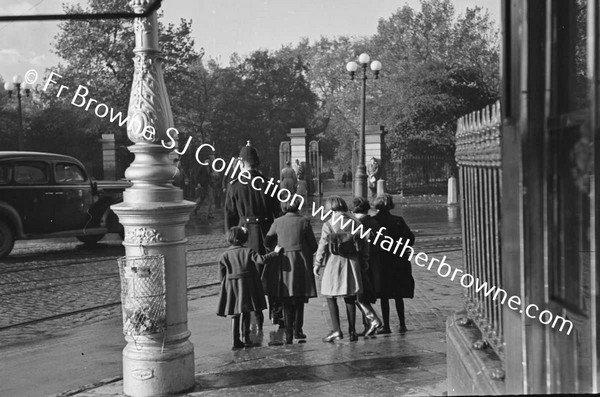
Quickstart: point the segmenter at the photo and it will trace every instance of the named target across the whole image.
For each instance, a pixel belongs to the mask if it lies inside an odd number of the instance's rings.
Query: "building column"
[[[161,258],[164,262],[164,327],[152,333],[135,332],[125,336],[127,344],[123,351],[123,392],[129,396],[154,396],[178,393],[194,388],[194,348],[189,340],[190,332],[187,326],[186,239],[184,227],[195,204],[184,200],[182,190],[171,185],[177,168],[169,157],[170,151],[161,145],[161,140],[168,142],[166,131],[174,125],[170,105],[162,73],[162,62],[158,41],[158,27],[156,11],[146,18],[137,18],[134,23],[136,45],[134,51],[134,73],[128,113],[127,135],[134,144],[127,149],[135,155],[135,160],[125,172],[125,177],[133,183],[124,193],[122,203],[111,206],[125,230],[126,263],[135,260],[148,261],[152,258]],[[148,6],[148,0],[131,0],[130,5],[136,13],[142,13]],[[135,275],[138,270],[132,266],[127,271]],[[127,323],[124,317],[124,328],[131,324],[131,320]]]

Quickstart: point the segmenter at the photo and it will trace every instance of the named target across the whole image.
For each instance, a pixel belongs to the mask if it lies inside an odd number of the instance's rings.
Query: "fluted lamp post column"
[[[365,160],[365,145],[366,93],[367,69],[369,65],[370,57],[367,53],[362,53],[359,57],[359,62],[362,69],[362,84],[361,107],[361,125],[359,139],[359,157],[357,167],[354,178],[354,185],[353,196],[368,198],[367,185],[367,178]],[[347,71],[349,72],[352,80],[354,80],[355,74],[360,66],[355,61],[351,61],[346,66]],[[374,74],[374,78],[377,79],[382,66],[381,62],[376,60],[370,63],[370,68]]]
[[[136,45],[134,51],[134,75],[129,104],[127,130],[128,137],[134,144],[128,148],[135,155],[135,159],[125,173],[125,177],[133,183],[124,193],[123,202],[112,206],[125,230],[124,243],[127,261],[142,257],[164,257],[164,290],[165,326],[158,332],[148,334],[126,335],[127,344],[123,351],[123,383],[124,393],[129,396],[156,396],[182,392],[194,388],[194,347],[189,340],[190,332],[187,326],[187,285],[186,278],[185,225],[195,203],[183,200],[183,191],[171,185],[177,168],[169,158],[169,151],[161,145],[161,140],[168,142],[166,131],[174,125],[169,100],[163,78],[161,53],[158,41],[158,26],[156,11],[146,18],[137,18],[134,23]],[[129,4],[136,13],[142,13],[150,4],[151,0],[130,0]],[[137,269],[128,269],[130,275]]]
[[[5,89],[8,93],[10,99],[14,90],[16,92],[18,109],[18,122],[19,126],[18,137],[18,150],[23,152],[24,148],[24,133],[22,115],[22,103],[21,105],[22,93],[20,92],[24,91],[25,95],[29,98],[30,89],[28,84],[23,84],[23,78],[19,75],[15,75],[12,82],[7,82],[3,85]]]

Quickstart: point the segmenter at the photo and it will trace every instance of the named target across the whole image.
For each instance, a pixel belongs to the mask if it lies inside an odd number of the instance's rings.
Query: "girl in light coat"
[[[321,286],[321,294],[326,296],[331,318],[333,329],[330,334],[323,338],[323,342],[330,342],[344,338],[340,326],[339,312],[336,297],[344,297],[348,319],[349,341],[357,341],[355,326],[356,308],[355,304],[357,294],[362,293],[362,284],[361,269],[368,269],[369,247],[367,240],[359,238],[359,252],[346,256],[335,255],[329,251],[329,234],[343,231],[350,232],[357,229],[359,222],[353,215],[349,214],[347,204],[340,196],[330,196],[325,203],[325,211],[333,211],[330,220],[323,224],[322,231],[314,263],[314,273],[318,276],[321,268],[324,268]]]

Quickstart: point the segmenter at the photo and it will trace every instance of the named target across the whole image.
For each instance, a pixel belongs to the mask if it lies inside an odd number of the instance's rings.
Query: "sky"
[[[277,50],[283,45],[298,43],[302,37],[308,37],[311,42],[323,36],[330,37],[348,35],[357,37],[374,35],[380,18],[387,19],[399,8],[407,4],[415,9],[420,10],[419,0],[372,0],[368,1],[348,0],[185,0],[163,0],[164,21],[177,24],[181,18],[191,19],[197,49],[204,48],[207,57],[216,59],[223,65],[228,65],[231,54],[235,52],[243,56],[257,49]],[[51,44],[58,31],[58,21],[16,22],[0,23],[0,74],[6,81],[16,74],[23,74],[32,67],[42,74],[44,70],[57,64],[59,60],[51,51]],[[62,13],[62,4],[80,3],[85,5],[88,0],[0,0],[0,15],[17,15]],[[463,13],[467,7],[481,6],[488,9],[493,20],[500,21],[500,0],[453,0],[457,14]]]

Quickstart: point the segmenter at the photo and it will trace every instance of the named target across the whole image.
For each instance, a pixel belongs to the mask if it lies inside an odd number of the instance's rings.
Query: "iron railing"
[[[406,195],[427,194],[447,194],[448,179],[453,173],[455,166],[454,158],[451,156],[435,155],[401,155],[400,158],[389,161],[386,171],[386,190],[391,193]]]
[[[491,106],[465,116],[458,120],[456,136],[456,151],[455,156],[459,169],[459,189],[461,208],[465,272],[479,279],[480,283],[487,282],[488,288],[496,287],[493,293],[486,296],[483,288],[477,293],[475,284],[467,290],[466,307],[468,319],[478,327],[482,335],[482,341],[491,347],[503,359],[502,313],[501,303],[506,297],[502,290],[498,291],[502,286],[501,278],[500,233],[501,170],[500,155],[500,104],[498,102]]]

